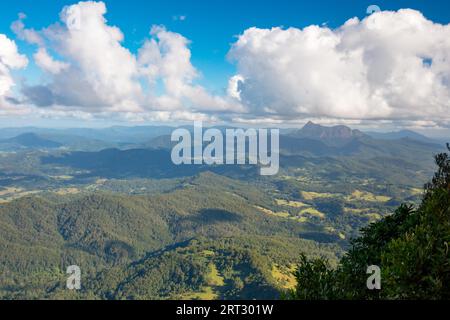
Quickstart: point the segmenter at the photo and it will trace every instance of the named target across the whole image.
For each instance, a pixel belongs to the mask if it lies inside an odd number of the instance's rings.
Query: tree
[[[311,260],[301,257],[301,262],[295,274],[298,282],[297,287],[289,294],[288,298],[295,299],[450,299],[450,251],[449,247],[450,237],[450,158],[447,152],[434,156],[438,168],[432,180],[425,185],[425,196],[418,208],[403,204],[391,215],[362,229],[360,237],[351,241],[351,248],[341,261],[336,269],[331,269],[325,260],[319,259]],[[366,271],[371,264],[381,267],[382,290],[369,290],[366,285],[367,276]]]

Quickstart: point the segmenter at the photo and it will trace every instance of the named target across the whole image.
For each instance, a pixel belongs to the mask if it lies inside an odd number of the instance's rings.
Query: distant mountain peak
[[[24,147],[33,148],[57,148],[61,146],[61,144],[57,142],[45,139],[34,133],[28,132],[29,133],[24,133],[12,138],[2,141],[4,142],[17,144]]]
[[[335,139],[340,140],[349,140],[351,139],[365,136],[365,134],[358,130],[354,130],[348,127],[343,125],[339,125],[330,127],[320,125],[309,121],[303,128],[297,131],[296,135],[309,138],[324,140],[331,140]]]
[[[17,136],[12,139],[15,139],[17,140],[22,139],[42,139],[36,134],[31,132],[27,132],[27,133],[20,134]]]

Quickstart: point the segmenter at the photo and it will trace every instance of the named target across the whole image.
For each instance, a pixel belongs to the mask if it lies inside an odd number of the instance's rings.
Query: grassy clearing
[[[301,195],[303,199],[309,201],[320,198],[332,198],[338,196],[335,194],[329,193],[325,193],[311,192],[301,191]]]
[[[309,205],[299,201],[293,201],[281,199],[275,199],[277,205],[284,206],[292,207],[294,208],[298,208],[307,206]]]
[[[372,221],[376,221],[381,219],[383,217],[380,214],[376,213],[369,213],[364,216],[366,216]]]
[[[411,195],[415,196],[422,195],[423,193],[423,189],[416,188],[412,188],[409,190]]]
[[[368,217],[371,222],[373,222],[381,219],[382,217],[383,216],[378,213],[371,211],[376,209],[366,208],[346,208],[348,207],[344,208],[344,212],[348,214],[353,214]]]
[[[294,220],[300,223],[303,223],[308,221],[308,217],[304,216],[291,216],[290,219]]]
[[[265,214],[281,218],[285,218],[293,220],[301,223],[309,221],[308,220],[308,218],[313,217],[317,217],[321,219],[325,218],[325,214],[312,207],[305,204],[306,207],[305,207],[298,212],[299,213],[295,215],[288,213],[290,212],[275,212],[269,209],[263,208],[264,207],[255,206],[257,209],[265,213]]]
[[[204,256],[214,256],[215,254],[215,252],[210,250],[203,250],[202,253]]]
[[[311,178],[303,176],[298,176],[300,177],[296,177],[296,180],[300,182],[307,183],[311,182],[312,180]]]
[[[308,215],[320,218],[321,219],[325,218],[325,214],[321,212],[314,208],[310,207],[308,208],[306,208],[299,211],[299,215],[304,216],[304,215]]]
[[[280,266],[276,264],[272,266],[271,274],[272,276],[280,287],[284,289],[294,289],[297,284],[296,278],[295,277],[293,273],[294,273],[296,269],[296,265],[292,264],[288,266]]]
[[[255,206],[257,209],[265,213],[266,214],[273,216],[285,218],[291,217],[289,216],[291,215],[287,212],[275,212],[269,209],[263,208],[264,207]]]
[[[337,231],[334,227],[330,226],[326,226],[328,227],[324,227],[326,228],[324,229],[330,233],[336,234],[340,239],[344,240],[346,239],[346,235],[342,232],[337,232]]]
[[[218,299],[218,295],[214,291],[212,287],[203,287],[201,291],[199,292],[194,292],[182,294],[179,298],[181,300],[206,300],[206,301],[210,300],[214,300]]]
[[[106,183],[107,181],[108,183],[108,179],[97,179],[95,182],[96,185],[102,185]]]
[[[208,267],[209,268],[209,272],[208,273],[205,277],[206,281],[209,286],[217,287],[224,286],[224,278],[220,275],[218,270],[215,264],[214,263],[210,263]]]
[[[53,179],[55,180],[66,181],[71,180],[75,177],[68,175],[61,175],[57,176],[49,176]]]
[[[376,195],[370,192],[364,191],[356,190],[350,195],[345,197],[345,200],[349,202],[356,201],[377,202],[386,202],[392,199],[391,198],[391,197],[386,196],[382,196]]]
[[[7,196],[5,197],[0,199],[0,204],[8,203],[10,202],[26,196],[32,195],[40,192],[42,191],[38,190],[22,191],[25,189],[17,188],[5,188],[8,190],[3,190],[3,195],[0,191],[0,196]]]
[[[290,181],[288,180],[293,180],[297,181],[301,183],[310,183],[314,181],[310,177],[304,176],[294,176],[284,175],[280,177],[281,180]]]
[[[207,275],[205,277],[206,285],[201,288],[201,291],[197,292],[191,292],[183,294],[180,297],[181,300],[215,300],[219,298],[218,289],[226,284],[225,283],[224,279],[220,274],[215,264],[211,262],[208,267],[209,270]],[[206,251],[210,251],[207,253],[215,253],[206,249],[203,253]]]
[[[73,194],[77,194],[81,192],[78,188],[61,188],[54,191],[54,193],[55,193],[62,196],[67,195]]]
[[[8,187],[0,191],[0,196],[5,196],[7,195],[19,193],[23,191],[23,189],[21,188],[12,187]]]

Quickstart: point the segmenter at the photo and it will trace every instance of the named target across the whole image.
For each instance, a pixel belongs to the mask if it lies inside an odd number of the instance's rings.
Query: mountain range
[[[328,127],[309,123],[301,129],[283,131],[280,137],[280,171],[276,176],[262,177],[257,167],[248,165],[174,165],[171,160],[171,127],[119,127],[100,129],[0,129],[0,266],[0,283],[0,298],[113,299],[272,299],[296,284],[292,273],[302,253],[312,257],[324,257],[335,266],[349,245],[349,239],[358,236],[360,229],[388,215],[402,202],[417,203],[422,198],[421,187],[434,170],[433,158],[444,146],[412,133],[380,137],[344,126]],[[66,266],[75,264],[82,267],[84,278],[81,292],[72,292],[65,290]]]
[[[147,126],[125,127],[116,126],[107,128],[78,128],[56,129],[26,127],[22,128],[0,128],[0,146],[10,143],[16,143],[25,147],[56,147],[60,144],[69,148],[81,150],[97,146],[97,150],[110,147],[128,148],[133,147],[150,147],[154,146],[167,147],[170,143],[170,135],[175,128],[170,126]],[[438,139],[433,139],[409,130],[383,133],[379,132],[364,132],[341,125],[330,127],[319,125],[309,121],[302,129],[282,129],[282,136],[319,140],[330,146],[342,146],[354,139],[370,137],[381,140],[397,140],[405,138],[430,143],[443,143]],[[216,128],[223,131],[230,127],[221,126]],[[193,130],[191,126],[185,126],[186,129]],[[48,140],[47,142],[37,140]]]
[[[54,141],[43,138],[33,133],[24,133],[17,136],[8,139],[0,140],[0,147],[7,147],[11,149],[18,148],[34,148],[51,149],[58,148],[62,146],[62,144]]]

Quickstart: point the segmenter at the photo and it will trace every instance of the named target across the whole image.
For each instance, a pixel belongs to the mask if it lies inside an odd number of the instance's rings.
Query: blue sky
[[[220,101],[214,110],[194,109],[197,114],[201,110],[202,116],[228,121],[232,119],[242,119],[234,109],[235,104],[220,100],[226,95],[230,80],[233,76],[239,79],[243,94],[241,103],[248,120],[269,118],[278,121],[294,118],[306,121],[312,119],[334,119],[338,122],[358,124],[359,120],[374,127],[377,119],[392,121],[391,127],[398,125],[414,127],[450,126],[450,121],[437,123],[435,119],[421,116],[421,112],[415,112],[413,116],[399,115],[397,110],[408,107],[423,109],[425,105],[419,105],[417,101],[402,107],[389,105],[389,112],[370,113],[371,106],[367,105],[365,111],[351,113],[344,109],[341,115],[339,106],[330,106],[330,111],[323,111],[323,101],[306,101],[310,96],[294,97],[283,106],[273,99],[290,95],[271,83],[258,83],[248,87],[240,79],[242,73],[251,82],[258,70],[252,70],[253,66],[245,65],[245,59],[258,59],[268,52],[252,52],[244,45],[231,61],[228,57],[233,44],[237,43],[239,36],[252,27],[257,27],[260,32],[276,27],[302,29],[315,24],[324,29],[328,27],[332,30],[341,26],[350,18],[357,17],[362,20],[368,17],[366,10],[369,5],[377,5],[384,11],[396,11],[403,8],[411,8],[424,15],[427,21],[445,25],[450,22],[450,1],[438,0],[429,1],[423,0],[408,1],[324,0],[320,1],[270,0],[166,0],[162,1],[148,0],[104,0],[107,10],[105,17],[109,26],[117,26],[126,37],[121,45],[137,57],[139,50],[149,38],[150,27],[161,24],[174,35],[180,35],[189,39],[190,63],[201,76],[194,81],[208,94],[207,99]],[[54,0],[17,0],[0,2],[0,32],[16,43],[20,54],[26,55],[29,62],[27,67],[19,70],[11,70],[15,80],[14,93],[20,95],[22,82],[34,86],[56,81],[37,66],[33,57],[37,50],[36,45],[19,39],[11,29],[11,23],[17,20],[19,12],[26,14],[25,27],[39,31],[60,21],[59,15],[64,6],[74,4],[78,1]],[[0,117],[0,125],[9,125],[12,118],[18,125],[42,123],[41,121],[17,117]],[[296,47],[289,49],[289,40],[284,46],[277,49],[277,55],[269,58],[275,59],[292,49],[291,60],[297,54]],[[431,43],[426,50],[414,49],[413,56],[425,55],[423,60],[434,62],[427,52],[435,49]],[[55,60],[66,58],[59,55],[55,46],[47,48]],[[255,90],[264,91],[273,87],[280,91],[269,92],[266,96],[255,96]],[[385,103],[410,103],[404,96]],[[446,97],[436,97],[439,101],[435,108],[441,110]],[[333,72],[325,68],[317,71],[320,77]],[[221,117],[227,108],[233,109],[233,116]],[[78,119],[64,119],[65,123],[77,123]],[[406,39],[411,26],[407,26],[403,35]],[[389,34],[389,25],[384,25],[383,33]],[[443,47],[440,56],[450,54]],[[293,79],[300,84],[306,79]],[[183,97],[180,101],[184,103],[190,97]],[[366,43],[361,45],[368,50],[370,46]],[[432,94],[442,94],[442,88]],[[300,61],[293,61],[295,66],[300,65]],[[278,70],[269,70],[279,76]],[[306,93],[316,88],[306,88]],[[418,73],[426,71],[426,65]],[[381,61],[387,57],[376,57]],[[109,119],[108,124],[117,120]],[[295,73],[286,77],[295,77]],[[394,66],[401,70],[402,66]],[[47,119],[43,122],[51,124]]]

